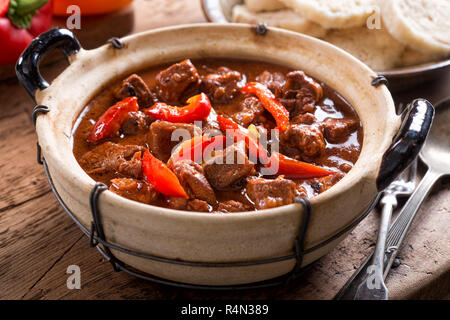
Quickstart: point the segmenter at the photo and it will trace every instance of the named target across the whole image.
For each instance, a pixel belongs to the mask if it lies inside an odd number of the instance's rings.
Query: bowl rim
[[[302,205],[295,203],[273,208],[232,213],[227,213],[215,212],[211,214],[200,212],[173,209],[142,203],[125,198],[107,190],[100,195],[111,204],[120,208],[136,209],[140,211],[147,211],[153,214],[164,216],[168,214],[177,219],[183,220],[184,217],[189,217],[195,219],[214,219],[218,221],[225,219],[228,221],[239,221],[244,218],[263,219],[278,215],[280,212],[298,209]],[[248,24],[232,23],[194,23],[158,28],[134,34],[121,38],[121,40],[125,45],[130,41],[155,34],[193,28],[201,29],[206,28],[241,28],[246,31],[251,29]],[[268,27],[268,30],[275,32],[306,39],[310,41],[316,42],[338,52],[356,65],[368,75],[375,76],[377,75],[366,65],[345,51],[319,39],[291,31],[278,28]],[[335,186],[344,186],[341,182],[347,177],[355,177],[358,181],[368,176],[370,170],[365,168],[364,175],[362,171],[357,173],[352,169],[346,174],[344,178],[331,188],[309,200],[313,206],[326,201],[336,196],[344,190],[351,188],[351,185],[347,183],[346,188],[341,190]],[[79,53],[69,58],[70,64],[54,81],[53,83],[57,81],[61,75],[69,72],[71,68],[76,68],[96,55],[105,53],[109,48],[108,43],[97,48],[89,50],[81,49]],[[44,117],[38,117],[36,124],[38,136],[40,142],[44,138],[46,142],[51,141],[57,143],[49,130],[43,129],[42,121],[51,121]],[[83,175],[83,181],[88,181],[91,189],[96,182],[82,169],[72,152],[73,164],[79,168]],[[38,91],[36,97],[39,102],[44,101],[52,94],[51,86],[45,90]],[[385,86],[377,88],[382,90],[384,98],[386,98],[388,103],[395,109],[391,94],[387,88]],[[388,130],[394,130],[394,123],[386,120]],[[78,176],[71,172],[71,178],[75,178]],[[355,165],[361,160],[359,156]],[[45,154],[45,148],[41,145],[43,151]],[[398,118],[397,114],[391,116],[394,117]],[[52,165],[48,164],[50,170]],[[369,202],[374,199],[368,199]],[[91,98],[95,97],[95,93]],[[84,105],[80,112],[84,109]]]
[[[438,61],[433,61],[419,64],[381,71],[377,71],[378,73],[390,78],[401,78],[405,77],[418,76],[424,73],[435,71],[445,68],[450,67],[450,56]],[[220,0],[200,0],[203,13],[205,17],[209,22],[214,23],[234,23],[229,21],[223,13],[222,8],[220,4]],[[212,11],[214,7],[216,10]],[[270,28],[276,28],[275,26]]]

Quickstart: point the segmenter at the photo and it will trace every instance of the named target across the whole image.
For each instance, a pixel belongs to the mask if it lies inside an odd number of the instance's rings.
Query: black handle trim
[[[426,99],[416,99],[408,105],[402,116],[402,123],[398,133],[394,138],[393,142],[388,151],[384,154],[378,175],[377,182],[378,191],[381,191],[397,178],[397,176],[409,166],[417,157],[424,143],[430,129],[434,115],[434,107]]]
[[[383,85],[387,86],[388,85],[388,81],[387,78],[382,75],[378,75],[372,79],[371,84],[372,86],[377,87],[378,87],[383,84]]]
[[[39,37],[35,38],[22,54],[16,65],[16,74],[19,80],[33,100],[35,99],[35,93],[38,89],[43,90],[49,87],[50,85],[47,81],[43,79],[39,71],[39,64],[42,58],[46,56],[50,52],[56,49],[60,49],[67,57],[77,53],[81,48],[80,44],[72,32],[66,29],[58,28],[54,28],[40,35]]]

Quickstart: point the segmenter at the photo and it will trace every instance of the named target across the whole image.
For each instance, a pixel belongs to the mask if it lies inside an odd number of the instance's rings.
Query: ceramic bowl
[[[88,102],[104,88],[129,74],[152,66],[184,59],[212,57],[260,60],[302,70],[332,87],[351,103],[361,119],[364,133],[361,154],[353,169],[337,184],[310,201],[312,211],[302,244],[302,261],[293,257],[294,247],[305,213],[305,207],[298,203],[265,210],[228,214],[210,214],[173,210],[135,202],[119,196],[109,191],[102,192],[98,199],[98,209],[106,240],[114,244],[141,254],[150,255],[186,263],[181,264],[147,259],[112,249],[112,253],[127,266],[157,277],[184,283],[204,285],[233,285],[263,281],[289,273],[298,262],[304,267],[329,252],[348,234],[384,187],[416,157],[431,123],[433,107],[424,100],[415,100],[401,119],[395,112],[394,103],[386,86],[375,81],[377,74],[347,53],[325,42],[295,33],[278,29],[255,30],[247,25],[231,24],[196,24],[158,29],[133,35],[92,50],[83,50],[68,29],[54,29],[38,37],[24,53],[17,66],[17,74],[21,82],[38,104],[48,107],[48,112],[37,117],[36,127],[39,143],[56,192],[65,205],[85,228],[89,230],[93,218],[89,201],[90,193],[95,183],[79,166],[72,152],[72,130],[75,121]],[[70,66],[57,77],[51,85],[41,78],[38,67],[40,57],[54,48],[60,48],[69,58]],[[290,256],[289,259],[255,265],[246,262]],[[231,262],[245,262],[239,265],[226,265]],[[211,263],[208,267],[196,263]]]

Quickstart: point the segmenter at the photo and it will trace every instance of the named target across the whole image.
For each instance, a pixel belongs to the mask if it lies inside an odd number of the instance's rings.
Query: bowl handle
[[[398,177],[398,175],[403,171],[415,160],[423,145],[430,129],[434,115],[434,108],[431,103],[424,99],[416,99],[410,103],[402,114],[402,122],[398,133],[394,138],[391,146],[386,152],[383,157],[377,179],[377,187],[380,192]]]
[[[33,100],[35,99],[35,93],[37,89],[44,90],[51,85],[43,79],[39,71],[39,63],[42,58],[55,49],[59,49],[68,57],[78,52],[81,48],[80,44],[72,32],[66,29],[59,28],[55,28],[46,32],[35,38],[22,54],[16,65],[16,74],[19,80]]]

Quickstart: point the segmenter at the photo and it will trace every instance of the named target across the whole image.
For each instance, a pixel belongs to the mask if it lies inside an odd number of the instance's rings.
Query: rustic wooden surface
[[[108,262],[104,261],[97,250],[89,247],[88,240],[58,205],[45,178],[42,167],[36,163],[36,138],[30,116],[33,104],[20,85],[13,79],[0,82],[0,211],[0,299],[175,299],[179,298],[212,299],[331,299],[373,248],[379,219],[378,211],[374,211],[333,251],[315,263],[303,276],[299,282],[288,288],[277,288],[239,292],[212,292],[172,288],[143,281],[121,272],[115,273]],[[401,264],[393,270],[386,281],[393,299],[417,298],[422,299],[435,299],[448,298],[450,293],[450,188],[449,179],[443,179],[435,188],[420,210],[399,254]],[[127,16],[127,27],[136,32],[160,26],[204,21],[198,1],[171,1],[141,0],[133,4],[140,9],[131,14],[133,7],[122,10],[121,17]],[[406,102],[416,97],[425,97],[434,103],[448,96],[450,73],[443,78],[413,90],[396,95],[396,102]],[[69,265],[78,265],[81,270],[81,290],[69,290],[66,285],[67,276],[66,271]],[[65,66],[60,63],[53,63],[44,69],[45,76],[50,79],[59,73]],[[89,46],[94,46],[108,39],[108,35],[97,30]],[[98,28],[108,30],[107,18]]]

